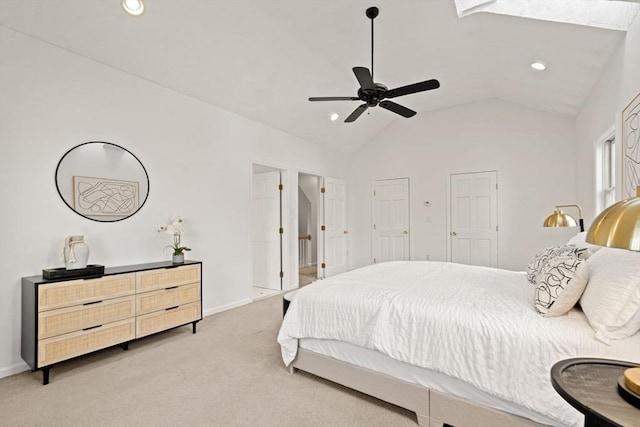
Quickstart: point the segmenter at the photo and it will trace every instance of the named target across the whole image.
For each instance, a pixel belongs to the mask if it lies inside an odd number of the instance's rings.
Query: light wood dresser
[[[129,342],[142,337],[177,327],[191,324],[195,335],[197,322],[202,319],[202,302],[201,293],[202,263],[198,261],[185,261],[183,265],[164,262],[106,268],[103,275],[95,277],[49,280],[36,276],[22,278],[22,330],[21,356],[34,371],[41,369],[43,373],[43,384],[48,384],[50,367],[56,363],[102,349],[118,345],[127,351]]]

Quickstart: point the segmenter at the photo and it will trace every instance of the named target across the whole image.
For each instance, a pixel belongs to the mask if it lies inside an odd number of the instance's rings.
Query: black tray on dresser
[[[42,269],[42,277],[48,280],[65,279],[78,277],[82,277],[99,276],[103,274],[105,267],[102,265],[95,264],[91,264],[83,268],[74,269],[58,268]]]

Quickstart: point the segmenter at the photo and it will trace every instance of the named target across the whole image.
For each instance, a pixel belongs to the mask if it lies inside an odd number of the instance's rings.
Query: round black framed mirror
[[[136,213],[147,201],[149,190],[149,178],[146,170],[138,158],[128,150],[113,143],[98,141],[93,141],[80,144],[72,148],[63,155],[56,168],[55,176],[58,193],[67,206],[80,215],[91,220],[103,222],[113,222],[125,219]]]

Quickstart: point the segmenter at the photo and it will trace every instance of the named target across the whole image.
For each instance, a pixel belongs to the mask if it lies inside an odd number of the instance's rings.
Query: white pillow
[[[535,309],[546,317],[551,317],[563,315],[573,308],[580,298],[587,284],[588,278],[588,271],[585,261],[581,259],[574,253],[569,253],[548,260],[537,280],[535,295]]]
[[[596,333],[596,337],[607,343],[609,339],[622,339],[632,336],[640,330],[640,253],[621,249],[607,248],[602,248],[592,255],[586,262],[589,269],[589,282],[580,300],[582,308],[589,322]]]
[[[584,259],[586,259],[591,255],[597,251],[602,248],[602,246],[594,245],[586,242],[586,238],[587,232],[581,232],[571,238],[567,243],[567,245],[571,245],[575,246],[580,249],[584,249],[588,250],[584,253]]]

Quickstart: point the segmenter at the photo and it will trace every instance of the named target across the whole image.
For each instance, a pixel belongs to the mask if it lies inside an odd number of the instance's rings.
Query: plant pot
[[[180,264],[184,263],[184,254],[176,255],[175,254],[172,256],[172,260],[173,264]]]

